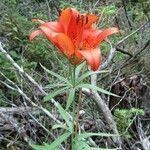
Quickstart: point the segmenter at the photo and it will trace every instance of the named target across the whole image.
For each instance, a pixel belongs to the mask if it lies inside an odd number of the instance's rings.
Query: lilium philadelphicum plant
[[[93,14],[81,14],[73,8],[65,8],[60,14],[57,21],[45,22],[39,19],[33,19],[33,22],[37,22],[41,24],[37,30],[31,32],[29,36],[29,40],[32,41],[36,36],[41,34],[45,36],[50,42],[56,46],[59,50],[70,62],[70,63],[74,65],[74,71],[72,75],[73,79],[72,86],[64,87],[60,88],[60,89],[49,94],[43,99],[46,101],[52,99],[56,95],[69,88],[69,95],[68,95],[66,111],[57,101],[55,105],[63,118],[67,126],[66,129],[68,130],[49,145],[43,146],[35,145],[31,145],[37,150],[53,149],[59,146],[61,142],[65,141],[71,135],[71,141],[72,145],[68,148],[74,150],[78,150],[80,146],[85,149],[90,149],[89,145],[85,142],[81,141],[84,137],[95,136],[111,136],[113,135],[102,133],[88,133],[78,134],[79,115],[81,99],[82,92],[82,88],[86,86],[86,87],[98,90],[106,94],[113,94],[100,88],[89,84],[76,84],[76,65],[86,60],[88,65],[90,66],[93,71],[96,71],[99,67],[101,63],[101,52],[98,46],[99,42],[100,43],[110,35],[118,32],[118,29],[114,27],[103,30],[95,29],[91,25],[96,22],[99,18],[99,17]],[[75,102],[75,94],[77,87],[79,91],[77,111],[77,115],[73,114],[72,122],[70,122],[70,117],[67,112],[66,112],[71,105],[74,100]],[[66,78],[51,72],[52,71],[48,70],[49,73],[62,80],[66,82]],[[77,83],[84,78],[90,74],[85,74],[79,78]],[[73,103],[73,108],[75,108],[75,103]],[[74,120],[76,120],[76,123],[74,127]]]
[[[35,19],[31,20],[34,22],[38,22],[40,23],[40,27],[36,30],[31,32],[29,36],[30,41],[40,34],[44,35],[50,42],[56,46],[65,57],[69,60],[71,64],[75,65],[80,63],[85,60],[86,60],[89,65],[90,65],[92,70],[95,71],[98,69],[101,63],[101,52],[99,48],[98,49],[98,44],[100,43],[110,35],[118,32],[118,29],[114,27],[109,28],[104,30],[96,29],[92,28],[92,24],[96,22],[97,21],[99,17],[93,14],[81,14],[76,10],[73,8],[65,8],[60,14],[57,21],[45,22],[39,19]]]

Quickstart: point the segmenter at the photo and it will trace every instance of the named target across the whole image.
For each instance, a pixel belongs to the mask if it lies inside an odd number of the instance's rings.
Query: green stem
[[[75,135],[79,134],[78,133],[78,129],[79,119],[80,113],[79,115],[81,104],[82,92],[82,88],[79,89],[79,94],[77,107],[77,111],[76,120],[75,131]]]
[[[74,126],[75,118],[75,99],[73,102],[73,118],[72,122],[73,126],[73,132],[71,138],[71,145],[72,143],[71,148],[73,146],[74,134],[75,136],[74,132],[75,130]]]
[[[76,69],[76,65],[74,65],[73,70],[73,86],[75,89],[76,81],[75,73]]]
[[[75,121],[75,116],[76,118],[75,113],[75,109],[76,111],[75,106],[75,100],[74,98],[73,105],[73,131],[71,139],[71,144],[72,144],[71,148],[73,145],[73,141],[75,133],[74,123]],[[73,88],[75,88],[76,82],[75,74],[76,68],[76,64],[75,66],[74,64],[72,77],[73,81]]]

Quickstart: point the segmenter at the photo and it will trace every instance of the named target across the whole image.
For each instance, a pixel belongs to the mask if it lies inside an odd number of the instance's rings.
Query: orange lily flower
[[[35,22],[39,22],[40,26],[38,30],[32,31],[29,37],[30,41],[40,34],[44,35],[50,42],[56,46],[65,57],[73,64],[78,64],[85,60],[86,60],[89,65],[90,65],[92,70],[94,71],[98,69],[101,63],[101,52],[99,48],[98,49],[98,44],[108,37],[110,35],[118,32],[118,29],[114,27],[106,29],[107,30],[100,30],[92,28],[92,24],[96,22],[97,21],[99,17],[93,14],[81,14],[76,10],[72,8],[67,8],[61,12],[59,16],[57,21],[53,22],[45,22],[41,20],[37,19],[33,19],[32,21]]]

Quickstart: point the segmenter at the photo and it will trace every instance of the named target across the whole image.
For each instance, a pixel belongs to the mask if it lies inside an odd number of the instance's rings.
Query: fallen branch
[[[41,86],[28,74],[24,71],[24,69],[19,66],[12,58],[3,48],[1,42],[0,43],[0,51],[5,55],[7,59],[21,74],[26,78],[40,91],[43,96],[45,96],[48,94],[43,90],[42,86]],[[32,104],[32,106],[33,106],[39,109],[44,112],[47,116],[57,123],[60,124],[62,124],[59,120],[52,115],[49,111],[41,106],[38,106],[36,103],[32,102],[32,101],[18,86],[13,82],[7,78],[8,81],[14,86],[15,86],[15,90],[19,92],[26,100]],[[57,103],[53,98],[51,101],[56,107]],[[63,149],[65,148],[61,145],[60,144],[61,149]]]
[[[21,113],[26,114],[30,112],[33,114],[35,114],[39,113],[39,109],[38,109],[34,107],[0,107],[0,113],[3,113],[8,115],[19,114],[23,114]]]
[[[125,41],[130,37],[140,30],[149,23],[150,20],[147,21],[143,24],[137,29],[130,34],[125,37],[119,41],[116,45],[116,47]]]
[[[93,98],[98,105],[100,109],[101,109],[104,114],[104,116],[109,125],[116,135],[117,134],[119,136],[117,128],[112,116],[112,115],[109,109],[105,103],[101,98],[99,94],[95,91],[92,91],[92,93],[90,92]],[[39,84],[29,75],[15,62],[9,54],[5,51],[0,42],[0,50],[6,57],[13,66],[26,78],[40,91],[42,95],[46,96],[47,94]],[[35,107],[39,108],[41,110],[57,123],[62,123],[57,119],[46,109],[41,106],[39,106],[30,100],[27,96],[19,87],[15,85],[15,88],[16,86],[18,92],[27,100]],[[110,55],[109,54],[108,60],[103,66],[103,68],[107,67],[108,65],[111,61],[114,55],[115,49],[111,48]],[[119,145],[120,147],[121,142],[120,138],[117,138],[113,140],[115,141],[114,142],[118,141],[117,142]],[[56,107],[57,103],[53,98],[51,101]],[[92,80],[92,84],[96,85],[96,78]]]
[[[135,60],[138,56],[138,55],[144,51],[145,50],[147,50],[145,49],[149,47],[150,49],[150,40],[148,40],[143,47],[138,50],[137,51],[134,55],[123,62],[119,68],[123,68],[130,64],[131,64],[131,62]]]
[[[98,110],[100,113],[102,112],[104,116],[104,117],[108,124],[110,128],[114,133],[114,134],[118,135],[118,137],[113,137],[113,141],[118,144],[121,149],[122,144],[120,136],[119,138],[119,133],[115,122],[112,115],[110,110],[104,101],[98,93],[99,92],[93,91],[91,91],[87,89],[83,88],[82,90],[84,94],[85,94],[89,97],[91,97],[95,102],[97,104]]]
[[[20,125],[16,119],[12,116],[4,114],[5,113],[0,112],[0,117],[2,118],[9,124],[13,127],[20,136],[21,137],[25,140],[23,141],[25,141],[30,145],[34,143],[32,139],[27,135],[25,129],[24,130],[23,126]]]
[[[120,149],[122,148],[122,142],[120,137],[119,134],[116,123],[114,120],[110,110],[105,102],[101,97],[97,91],[93,90],[90,91],[86,89],[84,89],[84,92],[94,100],[98,107],[98,110],[103,113],[104,117],[108,124],[111,130],[117,135],[119,136],[117,137],[112,137],[114,142],[117,143]],[[112,60],[114,57],[116,50],[116,48],[112,46],[112,45],[109,41],[108,39],[107,41],[110,45],[111,48],[110,51],[109,55],[107,60],[102,64],[101,69],[104,69],[108,67],[108,66],[112,61]],[[97,75],[95,74],[91,76],[91,84],[95,86],[97,85]]]
[[[24,71],[24,69],[19,66],[12,58],[3,48],[1,42],[0,43],[0,50],[6,57],[11,64],[25,77],[41,92],[41,94],[46,96],[47,94],[39,84],[29,75]],[[56,122],[60,124],[62,123],[56,118],[46,109],[41,106],[39,106],[30,100],[30,98],[14,83],[8,79],[13,85],[15,85],[17,91],[28,101],[35,107],[40,109],[41,110],[52,119]],[[55,102],[54,99],[53,102]]]

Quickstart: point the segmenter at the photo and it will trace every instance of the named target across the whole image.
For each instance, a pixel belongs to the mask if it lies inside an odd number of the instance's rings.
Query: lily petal
[[[58,22],[62,25],[63,25],[65,32],[66,33],[67,33],[68,27],[71,17],[72,12],[71,8],[67,8],[61,12],[59,18],[58,17]]]
[[[71,58],[75,53],[74,45],[73,44],[70,38],[63,33],[59,33],[56,37],[57,42],[56,42],[59,48],[63,54],[69,58]]]
[[[32,31],[29,36],[29,41],[32,41],[37,35],[42,34],[42,31],[40,30],[34,30],[36,31]]]
[[[102,32],[104,31],[96,29],[89,28],[91,29],[85,29],[83,32],[82,40],[83,38],[83,40],[88,38],[89,37],[95,38]],[[92,40],[93,40],[93,39],[92,38]]]
[[[55,38],[58,33],[55,32],[49,28],[44,26],[40,26],[40,28],[42,32],[51,43],[55,44],[56,43],[56,39]]]
[[[91,27],[92,24],[96,22],[99,18],[99,17],[93,14],[87,14],[89,15],[85,15],[84,19],[85,17],[85,21],[84,25],[85,23],[84,28],[87,28]]]
[[[82,49],[91,48],[96,48],[94,46],[94,42],[97,37],[102,31],[103,30],[99,30],[90,28],[91,29],[86,29],[84,30],[82,35],[82,39],[81,43],[82,43],[84,48]]]
[[[76,10],[72,8],[71,9],[71,17],[69,21],[67,32],[67,34],[72,40],[76,40],[78,38],[80,38],[78,37],[82,34],[83,26],[83,20],[81,20],[85,17],[82,15]]]
[[[96,39],[95,39],[93,43],[94,47],[96,46],[110,35],[114,33],[118,33],[119,32],[118,28],[112,27],[113,28],[109,28],[99,33],[99,34]]]
[[[99,67],[101,63],[101,52],[99,48],[94,48],[96,49],[83,50],[79,50],[79,51],[81,54],[85,59],[93,71],[96,71]]]
[[[54,32],[63,32],[64,31],[62,25],[60,23],[56,22],[47,22],[45,23],[40,26],[44,26],[48,28]]]

